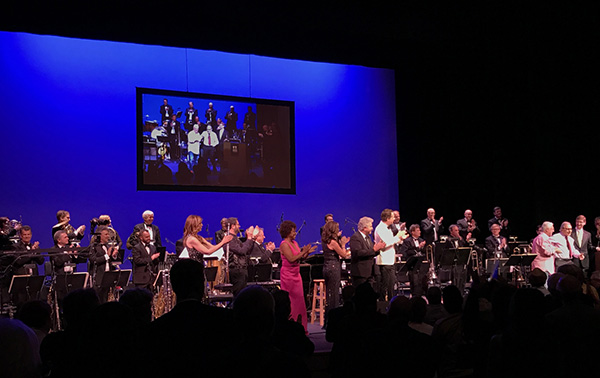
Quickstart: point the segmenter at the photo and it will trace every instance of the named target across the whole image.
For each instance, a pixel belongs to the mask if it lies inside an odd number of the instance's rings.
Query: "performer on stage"
[[[463,247],[467,247],[468,243],[461,237],[460,233],[459,228],[456,224],[449,225],[449,230],[450,234],[446,244],[449,248],[456,249]],[[453,266],[452,277],[452,281],[454,285],[458,287],[461,292],[463,292],[466,279],[466,272],[465,265],[459,265],[457,264]]]
[[[80,225],[76,230],[70,223],[71,216],[69,212],[64,210],[59,210],[56,215],[56,217],[59,223],[52,227],[52,235],[54,240],[54,236],[57,231],[62,230],[66,232],[70,242],[78,243],[82,239],[84,235],[85,229],[85,225]]]
[[[215,232],[215,243],[219,243],[227,233],[228,229],[228,224],[227,222],[228,218],[222,218],[220,222],[221,228],[221,229]]]
[[[537,255],[531,266],[531,270],[538,268],[550,275],[555,273],[555,266],[554,261],[556,254],[556,248],[553,244],[551,238],[554,231],[553,223],[547,221],[542,224],[542,232],[533,240],[532,249],[532,253],[537,254]]]
[[[63,253],[55,253],[50,256],[50,260],[53,265],[55,274],[64,274],[76,272],[76,266],[72,268],[68,264],[84,263],[88,260],[84,257],[80,257],[77,252],[71,253],[67,250]],[[56,248],[65,249],[72,246],[66,231],[60,230],[54,234],[55,246]]]
[[[370,235],[373,230],[373,219],[369,217],[360,218],[357,226],[358,231],[353,234],[350,239],[351,263],[352,286],[356,287],[365,282],[369,282],[372,286],[374,283],[374,259],[380,252],[380,250],[386,246],[386,242],[373,243]]]
[[[105,273],[116,269],[110,262],[116,261],[118,254],[118,246],[109,246],[108,243],[110,239],[110,233],[107,226],[100,226],[97,231],[98,231],[100,240],[99,241],[90,252],[90,260],[94,265],[94,286],[99,297],[101,303],[106,303],[108,296],[108,287],[101,287],[102,280]]]
[[[233,104],[232,106],[231,104],[229,112],[226,114],[225,119],[227,120],[227,124],[226,126],[228,131],[231,133],[235,132],[237,129],[238,114],[235,112]]]
[[[139,240],[132,249],[133,267],[133,282],[136,287],[146,288],[152,292],[152,285],[157,273],[159,253],[156,252],[156,246],[152,244],[150,233],[147,229],[142,229],[139,233]]]
[[[551,240],[556,248],[557,248],[555,260],[555,269],[563,265],[572,264],[574,259],[581,260],[585,258],[574,246],[575,242],[571,236],[572,230],[572,225],[568,222],[563,222],[559,231],[559,233],[554,234],[551,238]]]
[[[286,220],[281,223],[279,230],[281,236],[283,240],[280,245],[280,249],[282,256],[282,264],[280,276],[281,284],[281,289],[289,293],[291,304],[291,318],[302,324],[307,333],[307,313],[305,299],[300,271],[299,261],[315,250],[317,246],[304,245],[301,249],[295,240],[296,234],[296,223]]]
[[[488,251],[488,258],[506,258],[508,255],[508,246],[506,237],[501,235],[501,226],[497,224],[493,224],[490,228],[492,235],[486,238],[485,242],[485,246]]]
[[[185,128],[188,132],[191,131],[195,121],[196,117],[198,117],[198,111],[194,106],[193,102],[191,101],[187,104],[189,105],[185,112],[186,121],[185,124]]]
[[[480,230],[476,222],[472,217],[472,211],[468,208],[464,213],[464,218],[457,221],[456,225],[458,226],[460,235],[464,241],[468,242],[472,238],[476,239],[479,238]]]
[[[165,97],[165,99],[163,99],[163,105],[160,106],[160,110],[161,118],[162,121],[169,120],[173,114],[173,109],[172,107],[169,103],[168,105],[168,101]]]
[[[494,217],[489,220],[488,221],[488,228],[491,232],[491,228],[493,224],[498,224],[501,228],[500,234],[504,237],[507,238],[510,236],[510,232],[508,224],[508,219],[504,218],[502,214],[502,210],[501,208],[497,206],[498,207],[494,207],[493,211]]]
[[[340,307],[340,296],[339,296],[341,281],[341,263],[340,259],[348,259],[351,255],[349,251],[346,251],[345,246],[349,240],[346,236],[339,237],[339,223],[332,220],[325,224],[321,239],[323,248],[324,265],[323,270],[326,288],[326,314],[333,308]]]
[[[379,267],[381,274],[381,286],[379,289],[380,298],[386,301],[386,295],[389,302],[394,296],[394,287],[396,282],[395,255],[395,245],[400,243],[407,237],[406,233],[398,233],[395,237],[390,227],[393,222],[393,214],[391,209],[384,209],[381,214],[381,220],[375,230],[375,243],[384,242],[386,245],[380,252],[376,259],[376,263]]]
[[[424,295],[427,289],[427,274],[429,267],[422,264],[423,258],[423,251],[427,242],[421,237],[421,231],[419,225],[414,224],[409,227],[409,232],[411,236],[404,240],[401,246],[401,253],[406,260],[406,264],[410,273],[411,294],[414,296],[420,296]]]
[[[25,255],[30,255],[27,257],[16,257],[15,261],[12,264],[15,275],[22,275],[31,274],[28,270],[24,268],[24,265],[34,263],[38,265],[44,265],[44,256],[31,256],[36,253],[34,251],[39,248],[39,242],[37,241],[31,244],[32,236],[32,230],[30,226],[24,225],[19,229],[20,240],[14,245],[14,250],[20,252]]]
[[[269,242],[265,245],[263,245],[265,238],[264,229],[257,226],[254,229],[252,236],[254,243],[252,248],[250,252],[250,257],[258,258],[261,263],[267,263],[272,264],[271,256],[275,248],[275,244],[273,242]]]
[[[240,224],[237,218],[231,216],[227,221],[229,225],[229,234],[233,237],[230,241],[228,246],[229,252],[229,274],[230,282],[233,286],[232,291],[234,298],[242,289],[246,288],[248,276],[248,256],[253,246],[254,241],[252,240],[251,235],[254,227],[249,227],[246,231],[246,235],[247,239],[243,242],[236,236],[240,231]]]
[[[8,217],[0,217],[0,251],[7,250],[13,250],[13,245],[12,238],[14,238],[22,225],[18,224],[12,229],[10,221]]]
[[[135,225],[132,233],[127,240],[126,247],[131,250],[139,241],[139,232],[144,229],[148,231],[150,236],[150,243],[157,247],[162,247],[160,232],[159,227],[153,224],[154,218],[154,213],[149,210],[145,210],[142,215],[143,219],[143,223]]]
[[[596,261],[593,258],[595,250],[592,245],[592,240],[591,233],[583,229],[586,224],[586,217],[583,215],[579,215],[576,219],[576,228],[573,234],[574,246],[577,251],[585,257],[582,259],[574,258],[573,263],[582,269],[585,277],[589,277],[590,268],[594,269],[592,263]]]
[[[114,228],[111,222],[111,219],[109,215],[100,215],[98,218],[98,223],[102,226],[106,226],[109,233],[108,243],[116,245],[118,248],[116,249],[121,249],[123,244],[122,240],[117,232]],[[98,229],[95,239],[96,242],[100,242],[99,231]]]
[[[213,108],[213,104],[211,101],[208,105],[208,109],[205,112],[206,124],[211,126],[216,127],[217,112],[218,111]]]
[[[420,224],[420,233],[422,230],[423,237],[427,245],[438,242],[441,234],[444,232],[443,224],[442,226],[443,217],[440,217],[437,221],[435,218],[436,213],[434,208],[429,208],[427,211],[427,218],[423,219]]]
[[[199,215],[189,215],[186,220],[184,227],[183,243],[188,252],[189,258],[202,262],[203,260],[203,255],[209,255],[213,253],[229,242],[233,239],[233,235],[225,235],[221,241],[216,245],[212,245],[201,236],[199,234],[203,226],[202,222],[203,220]]]

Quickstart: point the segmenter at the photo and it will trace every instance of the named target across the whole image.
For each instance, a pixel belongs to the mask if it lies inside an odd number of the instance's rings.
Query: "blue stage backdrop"
[[[50,228],[56,223],[56,210],[70,210],[73,226],[88,225],[91,218],[109,213],[117,230],[125,240],[145,209],[152,209],[169,251],[175,250],[165,239],[173,242],[181,237],[185,219],[190,213],[204,217],[203,236],[213,236],[222,217],[237,216],[243,228],[257,224],[265,228],[267,239],[279,243],[276,227],[282,216],[304,226],[298,238],[300,244],[317,241],[325,213],[333,213],[347,236],[352,232],[351,225],[344,222],[345,218],[356,221],[365,214],[378,221],[381,209],[399,207],[394,72],[389,70],[177,48],[0,32],[2,85],[0,89],[2,148],[0,169],[2,180],[0,215],[18,219],[32,226],[34,238],[45,248],[52,245]],[[296,181],[296,195],[195,192],[136,191],[136,87],[295,101]],[[203,111],[207,104],[196,104]],[[87,231],[83,245],[88,245]]]

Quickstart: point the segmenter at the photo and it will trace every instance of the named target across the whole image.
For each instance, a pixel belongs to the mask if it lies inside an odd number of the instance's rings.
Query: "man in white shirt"
[[[219,143],[217,134],[212,131],[212,126],[208,125],[206,130],[200,134],[200,140],[202,144],[202,149],[201,153],[206,163],[208,163],[209,158],[212,164],[212,169],[214,170],[216,169],[215,158],[216,147]]]
[[[572,225],[568,222],[563,222],[561,225],[560,232],[555,234],[551,238],[551,240],[557,249],[556,253],[555,264],[556,269],[562,265],[571,264],[573,259],[580,259],[585,257],[574,246],[575,240],[571,237],[572,229]]]
[[[201,135],[199,131],[199,125],[194,123],[192,131],[189,132],[187,137],[188,139],[188,166],[190,170],[193,170],[193,167],[198,164],[199,154],[200,156],[200,151]]]
[[[399,233],[395,236],[390,228],[394,219],[392,209],[384,209],[381,214],[381,220],[375,230],[375,243],[384,242],[386,245],[380,252],[376,259],[376,263],[379,267],[381,274],[380,298],[390,300],[394,297],[394,286],[396,282],[395,262],[396,258],[394,245],[402,243],[404,234]]]

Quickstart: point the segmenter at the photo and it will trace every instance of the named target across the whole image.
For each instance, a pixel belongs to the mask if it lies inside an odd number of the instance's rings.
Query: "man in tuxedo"
[[[24,225],[19,229],[20,240],[15,244],[14,249],[24,255],[30,255],[27,257],[21,257],[15,256],[15,261],[12,263],[15,275],[21,275],[32,274],[23,266],[26,264],[30,264],[34,263],[38,265],[43,265],[44,261],[44,256],[32,256],[39,247],[39,242],[37,241],[31,244],[32,236],[32,230],[30,226]],[[37,272],[33,272],[34,275],[37,275]]]
[[[144,229],[139,233],[140,242],[135,245],[132,250],[133,264],[133,282],[136,287],[140,287],[152,290],[153,281],[157,273],[158,259],[160,254],[156,252],[156,247],[151,242],[149,231]]]
[[[247,235],[247,239],[243,242],[236,236],[240,231],[240,224],[237,218],[231,216],[227,221],[230,226],[229,233],[235,237],[228,243],[229,253],[229,272],[230,282],[232,285],[232,292],[235,298],[240,291],[246,287],[248,276],[248,269],[247,271],[249,255],[254,243],[250,234],[251,230],[249,227],[246,231]]]
[[[232,133],[233,132],[237,130],[237,128],[238,114],[235,112],[233,104],[230,108],[229,112],[226,114],[225,118],[227,121],[227,130]]]
[[[66,250],[61,253],[54,253],[50,256],[50,260],[54,268],[54,273],[58,275],[76,272],[76,266],[72,267],[66,264],[74,264],[86,262],[87,258],[78,256],[77,252],[71,253],[65,249],[72,246],[71,245],[68,234],[64,230],[59,230],[54,234],[55,248],[64,249]]]
[[[160,106],[161,121],[170,120],[172,115],[174,114],[172,106],[169,103],[168,105],[168,101],[165,97],[165,99],[163,99],[163,105]]]
[[[572,236],[574,240],[574,246],[577,251],[585,257],[582,259],[573,259],[573,263],[582,269],[585,277],[588,277],[590,272],[590,267],[593,267],[592,262],[596,259],[591,259],[595,254],[595,249],[592,244],[591,239],[591,233],[583,229],[586,224],[586,217],[583,215],[579,215],[576,219],[575,225],[576,225],[575,231]]]
[[[150,243],[157,247],[162,247],[160,232],[159,227],[153,224],[154,218],[154,213],[149,210],[145,210],[142,215],[143,219],[143,223],[135,225],[132,234],[128,238],[126,243],[126,247],[131,250],[139,241],[139,232],[142,230],[147,230],[150,235]]]
[[[187,104],[189,105],[185,112],[186,121],[185,122],[185,128],[188,132],[191,131],[195,122],[196,117],[198,117],[198,111],[194,106],[193,102],[191,101]]]
[[[478,228],[476,221],[472,217],[472,211],[468,208],[464,213],[464,218],[457,221],[456,225],[458,226],[460,236],[465,242],[472,238],[476,239],[479,237],[480,231],[479,226]]]
[[[498,224],[501,228],[500,233],[503,237],[508,238],[510,234],[508,223],[508,219],[504,218],[502,214],[502,209],[497,206],[493,210],[494,217],[488,220],[488,229],[491,231],[492,224]]]
[[[427,287],[427,273],[430,266],[423,265],[422,262],[424,258],[424,249],[427,243],[421,236],[421,230],[418,224],[414,224],[410,226],[409,231],[410,236],[404,240],[400,248],[400,252],[406,260],[407,269],[411,272],[410,277],[411,294],[414,296],[421,296],[425,294]]]
[[[485,246],[488,252],[488,258],[500,258],[498,257],[506,258],[508,255],[508,246],[506,237],[501,235],[501,226],[498,224],[492,224],[490,230],[493,234],[485,239]]]
[[[264,229],[259,227],[256,227],[253,232],[252,239],[254,242],[252,248],[250,252],[250,257],[254,257],[259,259],[260,263],[272,263],[271,258],[272,253],[275,248],[275,245],[272,241],[263,246],[265,238]]]
[[[361,217],[358,223],[358,231],[351,236],[349,244],[351,252],[351,268],[352,284],[356,287],[365,282],[369,282],[372,286],[374,282],[373,277],[374,258],[378,255],[380,250],[385,247],[385,242],[382,242],[374,244],[370,235],[373,230],[373,219],[369,217]]]
[[[226,127],[222,120],[218,117],[217,122],[216,134],[218,139],[218,143],[216,147],[216,158],[220,163],[223,158],[223,151],[225,140],[228,139],[231,134],[226,128]]]
[[[171,311],[156,319],[150,324],[142,336],[145,351],[141,354],[142,362],[137,365],[140,369],[138,376],[198,376],[200,371],[203,376],[215,376],[222,375],[227,365],[232,363],[231,354],[225,352],[237,345],[237,341],[232,311],[228,309],[202,304],[204,293],[204,269],[203,264],[191,259],[183,259],[177,261],[170,270],[170,276],[172,288],[177,297],[177,303]],[[167,345],[171,354],[177,357],[177,363],[156,363],[157,351],[163,350]]]
[[[218,111],[213,108],[213,104],[211,101],[208,105],[208,109],[205,112],[206,124],[211,126],[216,127],[217,112]]]
[[[248,106],[248,110],[245,114],[244,119],[244,123],[247,127],[251,127],[256,128],[256,115],[253,111],[252,106]]]
[[[177,115],[173,114],[166,128],[169,139],[170,151],[170,160],[180,160],[181,155],[180,143],[185,139],[186,135],[184,131],[181,128],[180,122],[177,119]]]
[[[108,246],[110,235],[109,229],[105,226],[98,227],[100,241],[95,245],[90,252],[90,260],[94,267],[94,287],[100,299],[100,303],[104,303],[107,301],[108,293],[108,287],[101,287],[102,280],[105,273],[116,269],[110,262],[116,261],[118,254],[118,246]]]
[[[456,249],[469,246],[465,239],[462,238],[458,225],[454,224],[449,226],[449,232],[450,234],[446,244],[449,249]],[[466,271],[465,269],[466,265],[462,264],[454,264],[452,272],[452,280],[455,286],[457,286],[461,292],[463,292],[466,279]]]
[[[427,245],[438,242],[441,234],[445,231],[442,225],[443,217],[441,217],[437,220],[435,219],[436,211],[432,208],[427,209],[427,218],[423,219],[420,223],[420,233],[422,232],[423,237]]]

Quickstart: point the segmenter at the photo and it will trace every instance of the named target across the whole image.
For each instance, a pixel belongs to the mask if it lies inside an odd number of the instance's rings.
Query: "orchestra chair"
[[[324,327],[325,315],[325,308],[326,296],[325,279],[314,279],[313,282],[312,308],[311,313],[311,324],[314,324],[317,315],[318,313],[319,319],[319,324]]]

